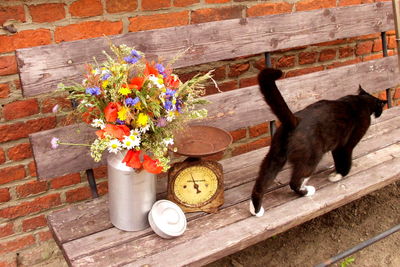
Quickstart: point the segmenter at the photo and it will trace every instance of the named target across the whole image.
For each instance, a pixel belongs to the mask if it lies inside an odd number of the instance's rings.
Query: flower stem
[[[86,146],[90,147],[92,145],[87,144],[83,144],[71,143],[57,142],[57,144],[64,145],[80,146]]]

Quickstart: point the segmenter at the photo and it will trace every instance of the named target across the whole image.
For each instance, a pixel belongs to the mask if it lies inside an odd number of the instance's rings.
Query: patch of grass
[[[353,262],[354,264],[355,258],[353,257],[349,257],[347,258],[343,261],[341,262],[340,267],[346,267],[352,264]]]

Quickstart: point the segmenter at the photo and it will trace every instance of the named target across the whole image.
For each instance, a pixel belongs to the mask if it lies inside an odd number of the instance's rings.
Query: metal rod
[[[325,261],[324,262],[317,265],[314,267],[323,267],[328,266],[361,250],[366,247],[367,247],[384,238],[400,230],[400,223],[392,228],[384,232],[353,247]]]
[[[264,54],[265,58],[265,63],[266,67],[272,68],[270,67],[272,67],[271,56],[269,52],[265,52]],[[270,134],[271,138],[274,134],[276,130],[276,128],[275,121],[270,121],[269,124]]]
[[[386,57],[388,56],[387,43],[387,37],[386,32],[381,32],[381,36],[382,46],[383,56]],[[386,96],[388,103],[387,102],[388,108],[392,108],[391,90],[392,89],[388,88],[386,90]]]
[[[99,196],[98,193],[96,183],[94,176],[94,172],[93,169],[89,169],[87,170],[86,171],[87,179],[91,190],[92,196],[93,198],[97,198]]]

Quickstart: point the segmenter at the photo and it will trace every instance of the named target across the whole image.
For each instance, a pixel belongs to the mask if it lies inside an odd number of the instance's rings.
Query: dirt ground
[[[283,233],[208,265],[207,267],[237,267],[262,266],[268,267],[272,266],[287,267],[293,266],[298,267],[313,266],[355,245],[391,228],[400,223],[400,182],[397,182],[360,199],[344,206]],[[386,267],[400,267],[400,231],[350,256],[355,261],[347,266]],[[340,266],[341,260],[334,266]]]

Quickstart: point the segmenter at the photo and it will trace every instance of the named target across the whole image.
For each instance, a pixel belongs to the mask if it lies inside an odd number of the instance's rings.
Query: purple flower
[[[125,123],[125,121],[123,121],[117,118],[116,123],[120,125],[126,124]]]
[[[101,94],[100,88],[98,87],[88,87],[90,88],[86,88],[86,93],[92,95],[96,95],[96,96]]]
[[[168,76],[166,75],[165,71],[165,68],[162,64],[158,63],[159,64],[155,64],[157,65],[155,66],[159,73],[163,75],[164,78]]]
[[[176,102],[176,106],[175,104],[176,108],[176,109],[180,114],[182,111],[182,103],[183,105],[182,100],[178,99]]]
[[[176,92],[177,91],[167,88],[169,89],[167,89],[165,94],[168,96],[173,96]]]
[[[138,104],[140,100],[139,97],[136,97],[133,99],[129,97],[130,98],[126,98],[125,101],[126,105],[129,106],[133,106],[137,104],[137,102]]]
[[[51,140],[51,143],[50,141],[52,149],[54,149],[58,148],[59,144],[59,139],[55,137],[54,136]]]
[[[134,64],[139,60],[139,58],[130,56],[126,57],[124,57],[124,59],[127,63]]]
[[[171,110],[173,107],[173,105],[171,101],[166,101],[164,104],[164,108],[167,110]]]
[[[135,57],[139,59],[141,58],[141,56],[134,48],[131,52],[131,56]]]
[[[157,122],[157,127],[165,127],[167,124],[167,119],[162,117],[158,119]]]
[[[102,76],[101,80],[102,78],[103,82],[104,80],[108,80],[111,76],[111,73],[107,72]]]

